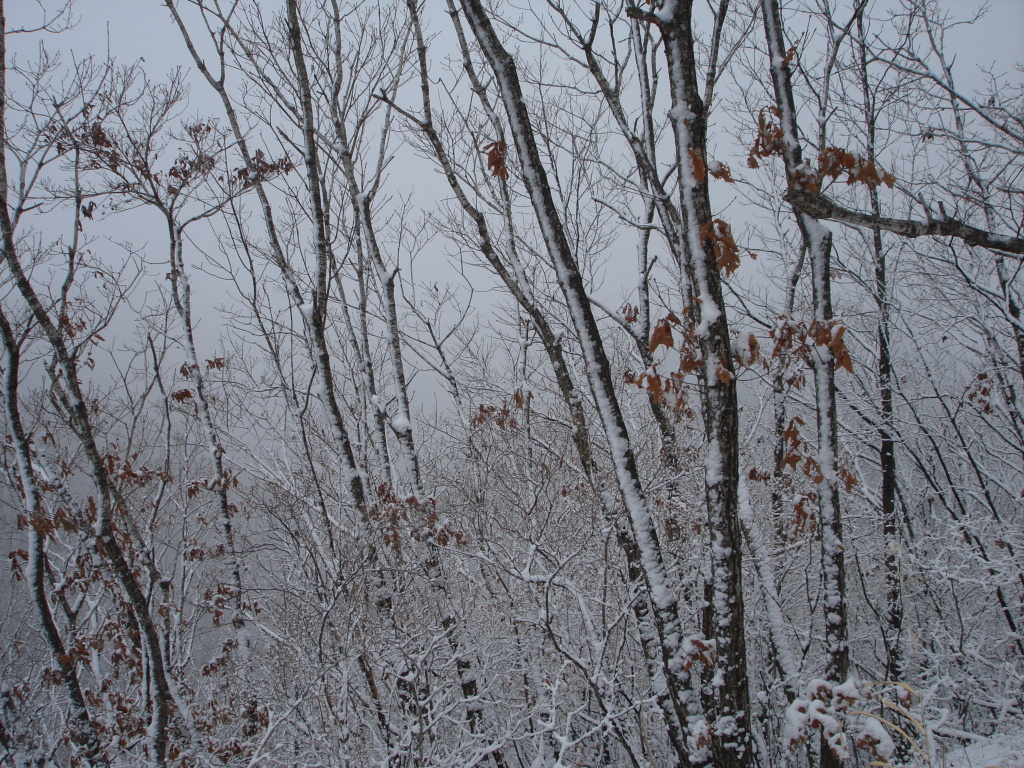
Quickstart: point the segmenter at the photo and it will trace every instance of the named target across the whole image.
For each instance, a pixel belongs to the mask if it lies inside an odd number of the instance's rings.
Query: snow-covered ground
[[[945,768],[1024,768],[1024,733],[1013,736],[1003,735],[975,741],[970,744],[949,749],[940,760],[939,765]]]

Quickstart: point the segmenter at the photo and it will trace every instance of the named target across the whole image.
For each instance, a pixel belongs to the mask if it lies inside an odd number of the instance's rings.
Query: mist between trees
[[[988,72],[982,87],[963,87],[945,38],[971,3],[742,0],[508,4],[315,0],[155,0],[187,58],[167,77],[115,60],[48,54],[73,16],[54,6],[37,29],[4,28],[0,170],[0,327],[5,421],[0,492],[7,571],[0,594],[0,766],[885,766],[1022,765],[1024,714],[1024,321],[1021,317],[1024,123],[1021,69]]]

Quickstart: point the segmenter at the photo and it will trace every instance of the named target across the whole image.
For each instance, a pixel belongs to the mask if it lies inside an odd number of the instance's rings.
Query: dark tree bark
[[[663,39],[672,107],[669,113],[675,140],[675,157],[680,198],[674,219],[678,221],[677,239],[671,248],[688,283],[681,292],[691,300],[690,309],[698,319],[693,330],[701,349],[700,393],[707,446],[705,496],[711,540],[711,576],[707,591],[706,633],[716,642],[717,674],[724,684],[712,687],[714,710],[709,717],[715,766],[752,766],[754,758],[750,737],[750,708],[744,628],[745,612],[742,588],[742,530],[739,518],[739,429],[736,378],[714,235],[714,223],[709,191],[707,168],[707,107],[699,92],[693,28],[693,2],[674,2],[649,12],[633,6],[626,9],[629,16],[658,26]]]
[[[836,358],[828,343],[833,337],[833,316],[831,292],[832,235],[816,218],[794,205],[794,210],[810,263],[816,337],[811,359],[817,419],[818,466],[821,477],[818,487],[821,540],[826,661],[822,677],[835,685],[844,683],[848,677],[850,664],[848,640],[845,560],[840,502],[835,376]],[[789,197],[798,192],[802,183],[799,169],[804,160],[799,134],[790,68],[786,58],[786,47],[779,0],[762,0],[762,11],[770,61],[770,70],[783,137],[781,153],[784,161]],[[822,737],[821,757],[823,768],[831,768],[841,763]]]
[[[831,219],[848,225],[889,232],[911,239],[924,236],[947,237],[961,240],[965,243],[1016,256],[1024,255],[1024,239],[985,231],[951,218],[940,218],[929,221],[890,218],[882,216],[879,212],[863,213],[844,208],[824,195],[792,187],[786,194],[786,199],[798,211],[816,219]]]

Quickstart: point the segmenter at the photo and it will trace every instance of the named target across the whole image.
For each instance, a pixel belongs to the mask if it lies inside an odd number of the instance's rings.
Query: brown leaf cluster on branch
[[[239,186],[244,190],[252,187],[257,179],[262,181],[271,179],[277,176],[288,174],[296,168],[287,155],[281,157],[276,160],[269,160],[261,149],[257,149],[252,161],[252,171],[247,167],[238,168],[233,171],[230,181]],[[255,174],[255,180],[253,176],[253,170]]]
[[[731,232],[731,228],[728,223],[721,219],[716,219],[703,225],[701,229],[701,240],[706,245],[710,243],[713,248],[718,268],[724,271],[726,276],[732,275],[740,266],[739,250]]]
[[[506,158],[507,148],[505,143],[499,141],[495,141],[486,145],[483,149],[487,156],[487,166],[493,177],[495,177],[505,180],[509,180],[509,172],[506,163]]]
[[[846,184],[863,183],[870,189],[874,189],[883,184],[891,189],[895,183],[895,176],[888,172],[880,171],[876,165],[863,156],[857,155],[837,147],[824,147],[819,154],[818,163],[818,172],[822,177],[827,176],[836,179],[843,173],[847,173]]]
[[[834,358],[836,367],[853,373],[852,360],[844,340],[846,328],[835,321],[828,323],[813,321],[809,324],[791,320],[779,323],[769,333],[775,344],[772,355],[775,359],[792,355],[806,363],[811,363],[810,351],[813,346],[823,347],[829,350]]]
[[[761,109],[758,116],[758,124],[754,142],[750,150],[747,162],[749,168],[756,169],[760,167],[758,158],[766,158],[777,155],[781,155],[784,149],[784,135],[780,125],[772,120],[769,115],[780,118],[781,114],[778,108],[773,106],[767,109]]]

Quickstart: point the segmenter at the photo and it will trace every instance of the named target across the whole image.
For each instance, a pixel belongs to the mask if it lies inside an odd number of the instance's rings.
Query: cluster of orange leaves
[[[699,182],[705,181],[708,174],[715,178],[725,181],[729,183],[734,183],[729,166],[720,162],[713,162],[709,168],[700,155],[695,150],[690,149],[688,154],[691,161],[694,178]]]
[[[225,614],[232,614],[232,626],[238,628],[242,626],[242,618],[235,613],[231,605],[238,596],[236,588],[224,583],[220,583],[215,586],[207,589],[204,593],[204,600],[211,613],[214,626],[221,626]],[[204,668],[204,675],[209,674]]]
[[[844,369],[849,373],[853,372],[852,360],[847,347],[843,339],[846,331],[845,327],[834,322],[830,324],[817,321],[813,321],[808,328],[808,334],[813,340],[816,345],[828,348],[832,353],[836,367]]]
[[[669,312],[665,317],[656,321],[652,329],[649,344],[649,351],[652,355],[662,348],[673,350],[679,355],[678,367],[666,375],[659,373],[656,365],[646,371],[639,373],[627,370],[624,375],[625,382],[646,391],[652,400],[670,407],[677,416],[682,415],[692,418],[694,414],[687,406],[687,387],[685,377],[700,370],[703,366],[701,355],[692,333],[675,312]],[[760,359],[760,346],[754,334],[747,334],[747,350],[743,354],[733,356],[736,366],[749,366]],[[719,360],[714,374],[725,384],[731,384],[735,375]],[[639,315],[638,309],[627,304],[622,310],[623,317],[629,322],[635,322]],[[677,345],[676,334],[679,340]]]
[[[190,482],[187,487],[186,492],[189,499],[193,498],[203,490],[216,491],[222,488],[237,488],[239,485],[239,480],[237,476],[232,474],[229,470],[225,469],[222,472],[220,477],[208,480],[195,480]],[[222,446],[217,446],[221,453],[223,453]]]
[[[700,663],[711,669],[716,664],[716,649],[714,641],[710,641],[698,636],[690,636],[684,644],[684,648],[685,660],[683,664],[685,669],[690,670],[695,663]]]
[[[467,543],[465,536],[445,522],[443,525],[436,510],[436,502],[432,499],[422,501],[411,495],[403,499],[398,497],[390,486],[382,483],[377,489],[377,501],[369,511],[370,519],[383,521],[382,537],[385,544],[397,553],[401,551],[403,528],[408,527],[408,536],[415,541],[432,541],[442,547],[451,544],[463,546]]]
[[[980,407],[983,413],[988,414],[992,412],[991,401],[991,384],[988,380],[988,374],[983,372],[978,374],[974,382],[966,389],[966,399]]]
[[[801,323],[791,323],[780,324],[769,332],[775,343],[772,356],[778,358],[791,354],[804,362],[809,362],[809,346],[803,341],[808,338],[815,346],[827,348],[832,354],[836,367],[853,373],[852,359],[844,340],[846,328],[833,321],[829,323],[813,321],[808,325]]]
[[[823,346],[831,350],[837,366],[852,372],[852,363],[844,341],[845,328],[834,323],[830,324],[813,322],[808,326],[802,323],[788,322],[777,325],[770,334],[775,343],[771,357],[778,359],[797,359],[809,364],[811,346]],[[816,485],[826,481],[821,465],[800,435],[800,428],[806,423],[797,415],[791,420],[783,431],[782,438],[785,449],[779,470],[787,468],[793,473],[800,472]],[[786,540],[794,541],[805,536],[817,536],[818,523],[814,509],[819,494],[811,490],[795,497],[793,503],[793,518],[779,524],[785,527],[779,531]],[[841,485],[848,494],[858,483],[856,476],[846,467],[839,463],[835,470]],[[773,475],[751,469],[748,476],[751,481],[771,482]],[[801,375],[795,375],[786,380],[789,386],[801,387],[805,378]]]
[[[816,170],[800,168],[791,181],[792,185],[814,194],[820,193],[822,180],[827,177],[834,180],[846,173],[846,184],[863,183],[871,190],[883,185],[892,188],[895,183],[895,176],[891,173],[883,171],[865,157],[834,146],[821,148],[818,158]],[[751,169],[759,168],[758,158],[766,158],[783,154],[785,147],[785,138],[782,127],[771,118],[781,119],[781,113],[777,107],[760,110],[754,142],[749,153],[747,163]],[[792,48],[787,58],[792,55]]]
[[[717,266],[728,276],[735,272],[740,266],[739,249],[732,235],[730,225],[721,219],[715,219],[711,222],[708,222],[702,226],[700,234],[702,242],[706,245],[710,243],[713,247]]]
[[[274,177],[287,174],[294,170],[295,166],[287,155],[275,160],[269,160],[261,149],[257,149],[252,161],[252,165],[255,172],[255,179],[247,166],[234,170],[228,181],[244,190],[252,187],[257,180],[267,180]]]
[[[845,720],[844,715],[857,700],[827,681],[820,681],[814,689],[807,691],[809,699],[796,699],[790,708],[801,715],[811,715],[819,713],[839,721]],[[809,740],[809,731],[802,728],[799,736],[790,739],[788,747],[792,751]],[[811,728],[822,729],[824,721],[820,716],[816,717],[808,717],[808,724]]]
[[[628,370],[624,376],[624,381],[646,391],[655,402],[669,405],[674,413],[692,418],[693,413],[687,406],[684,375],[680,371],[671,372],[667,377],[650,371],[637,374]]]
[[[470,420],[470,426],[478,429],[491,421],[502,430],[513,430],[519,427],[514,415],[513,409],[522,411],[525,406],[527,397],[522,389],[518,389],[513,393],[511,407],[508,400],[504,400],[500,406],[482,404],[478,406],[478,412]]]
[[[135,453],[130,457],[122,458],[114,454],[106,454],[104,461],[108,476],[114,480],[143,488],[156,479],[165,482],[173,482],[173,477],[161,469],[153,469],[143,466],[137,466],[133,463],[138,459],[139,454]]]
[[[519,426],[507,401],[500,406],[482,404],[478,406],[478,412],[470,420],[470,426],[474,428],[481,427],[489,422],[493,422],[500,430],[514,430]],[[516,408],[522,408],[522,397],[520,393]]]
[[[509,180],[509,172],[506,163],[506,159],[507,147],[505,143],[498,141],[487,144],[482,150],[487,153],[488,169],[493,176],[505,180]]]
[[[794,542],[806,535],[813,536],[817,535],[817,519],[812,505],[818,501],[818,495],[813,492],[801,494],[793,503],[794,515],[790,521],[788,530],[785,534],[785,538],[790,542]]]
[[[798,417],[793,417],[783,435],[784,441],[789,446],[782,462],[784,466],[789,466],[794,472],[799,464],[803,463],[803,472],[816,484],[820,484],[824,479],[819,462],[809,455],[803,454],[801,450],[803,443],[799,435],[799,426],[804,425],[804,421]],[[839,465],[837,473],[845,488],[847,494],[858,484],[858,480],[846,467]]]
[[[889,188],[894,187],[895,179],[893,174],[881,171],[876,165],[865,158],[837,147],[824,147],[819,154],[817,174],[802,174],[800,181],[802,187],[812,193],[819,193],[821,179],[828,177],[836,179],[845,172],[847,185],[858,183],[864,184],[870,189],[875,189],[883,184]]]
[[[663,376],[653,369],[638,374],[627,370],[624,376],[626,383],[632,384],[646,391],[655,402],[669,405],[675,414],[692,417],[692,412],[687,408],[684,379],[686,374],[694,372],[700,368],[700,359],[696,348],[684,330],[682,320],[672,311],[654,323],[649,343],[649,352],[653,354],[663,347],[669,349],[676,349],[673,327],[680,332],[681,342],[677,350],[680,356],[680,363],[677,370]]]
[[[766,158],[776,155],[782,155],[784,148],[784,134],[780,126],[766,115],[766,111],[777,118],[781,118],[781,113],[776,106],[759,111],[757,132],[747,160],[748,167],[756,170],[759,166],[758,158]]]

